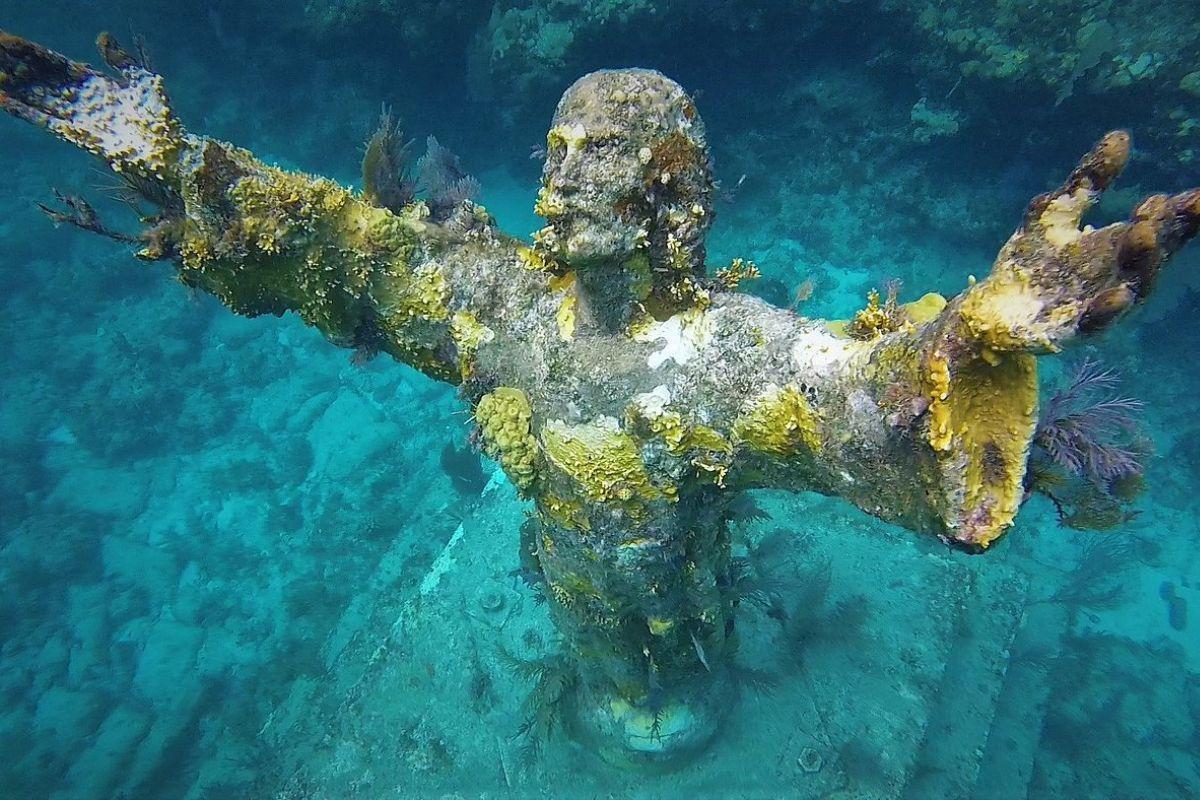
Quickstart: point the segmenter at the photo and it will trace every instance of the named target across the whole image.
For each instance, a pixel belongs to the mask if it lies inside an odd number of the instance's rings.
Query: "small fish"
[[[810,277],[804,280],[797,288],[795,292],[789,308],[794,311],[811,298],[815,290],[815,281]]]
[[[781,600],[776,598],[772,600],[770,605],[766,611],[767,616],[777,621],[781,626],[786,625],[789,618],[788,613]]]
[[[1168,622],[1173,629],[1181,632],[1186,630],[1188,621],[1187,616],[1188,608],[1186,599],[1182,596],[1174,595],[1167,601],[1168,605]]]
[[[717,201],[730,204],[735,201],[739,190],[747,179],[747,175],[743,173],[735,184],[731,187],[725,187],[719,181],[715,183]]]
[[[711,668],[707,660],[704,649],[694,633],[695,632],[689,632],[690,637],[695,649],[697,656],[707,671],[711,672]]]

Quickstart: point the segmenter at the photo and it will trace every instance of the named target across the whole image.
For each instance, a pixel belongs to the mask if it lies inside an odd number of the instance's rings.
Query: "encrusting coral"
[[[747,261],[715,281],[706,276],[705,238],[713,218],[713,183],[704,126],[691,99],[677,84],[650,70],[600,71],[575,82],[560,101],[550,131],[538,205],[547,222],[532,246],[502,234],[486,211],[471,201],[453,162],[431,144],[425,172],[442,174],[433,205],[405,190],[404,144],[390,120],[369,156],[367,192],[359,195],[328,180],[269,167],[243,149],[187,132],[169,107],[160,78],[106,37],[101,52],[115,75],[106,75],[18,37],[0,33],[0,107],[102,158],[158,210],[136,237],[143,258],[173,261],[183,282],[213,294],[240,315],[296,313],[337,345],[387,354],[436,378],[460,384],[479,428],[479,442],[536,506],[536,529],[522,536],[549,591],[551,612],[578,666],[579,716],[599,749],[620,759],[662,760],[703,745],[720,721],[735,647],[738,565],[732,557],[728,519],[739,493],[755,486],[815,491],[842,496],[866,512],[972,551],[983,551],[1011,526],[1026,491],[1027,466],[1038,423],[1036,357],[1107,327],[1151,290],[1160,266],[1200,227],[1200,191],[1145,199],[1128,220],[1095,230],[1081,220],[1129,159],[1129,136],[1119,131],[1105,136],[1060,187],[1034,199],[988,275],[949,300],[933,294],[906,305],[876,296],[850,324],[809,320],[727,287],[752,275]],[[56,219],[108,234],[89,206],[73,199]]]
[[[476,406],[475,415],[487,454],[499,461],[515,484],[522,489],[528,489],[533,483],[538,457],[537,443],[531,435],[531,410],[528,399],[523,391],[509,387],[501,387],[480,398]]]

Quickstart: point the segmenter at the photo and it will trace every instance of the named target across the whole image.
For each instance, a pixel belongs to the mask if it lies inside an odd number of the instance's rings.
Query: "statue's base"
[[[388,797],[633,796],[645,797],[786,796],[800,800],[843,794],[901,800],[917,779],[940,782],[928,796],[969,796],[982,764],[1005,676],[1004,655],[1018,624],[1024,588],[997,558],[975,559],[915,543],[887,526],[860,519],[780,554],[780,568],[802,573],[809,565],[829,559],[833,579],[822,609],[865,607],[861,629],[821,628],[796,651],[775,619],[746,609],[738,618],[738,664],[773,676],[777,684],[767,696],[715,674],[711,684],[730,693],[703,703],[671,686],[656,733],[648,710],[578,694],[563,727],[542,743],[537,758],[526,758],[526,738],[518,735],[533,682],[504,668],[497,646],[523,659],[557,651],[546,606],[513,576],[522,508],[505,484],[483,501],[435,559],[413,580],[416,554],[400,539],[325,645],[327,672],[298,680],[264,724],[257,740],[288,759],[280,774],[263,796],[303,789],[308,795],[363,800]],[[778,520],[818,518],[839,526],[838,503],[814,507],[812,499],[769,494],[759,502]]]
[[[610,764],[623,768],[668,771],[683,767],[706,748],[718,732],[725,713],[735,700],[728,681],[715,679],[704,683],[704,691],[677,692],[675,696],[660,703],[657,707],[634,705],[619,697],[593,695],[584,691],[578,708],[576,734],[583,743]]]

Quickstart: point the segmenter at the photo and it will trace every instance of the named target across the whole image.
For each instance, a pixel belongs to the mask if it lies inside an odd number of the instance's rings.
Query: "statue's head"
[[[559,258],[579,270],[611,268],[639,257],[655,266],[655,274],[664,274],[664,265],[676,276],[695,273],[703,268],[705,235],[712,222],[712,175],[703,123],[691,99],[678,84],[654,70],[629,69],[592,72],[571,85],[558,104],[547,140],[547,153],[537,210],[549,223],[539,239]]]

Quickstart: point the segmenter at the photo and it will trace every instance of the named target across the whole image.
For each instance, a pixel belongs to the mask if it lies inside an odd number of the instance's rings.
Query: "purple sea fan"
[[[1141,474],[1143,454],[1127,442],[1139,429],[1138,416],[1145,406],[1140,400],[1115,394],[1119,379],[1116,373],[1086,358],[1076,370],[1068,386],[1058,391],[1044,407],[1033,441],[1055,463],[1072,474],[1085,477],[1103,488],[1115,480]]]

